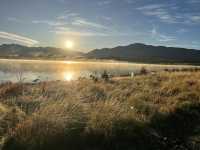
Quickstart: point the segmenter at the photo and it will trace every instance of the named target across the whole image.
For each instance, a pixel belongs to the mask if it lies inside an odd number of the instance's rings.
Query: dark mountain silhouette
[[[139,43],[135,43],[127,46],[119,46],[114,48],[110,48],[96,49],[92,51],[85,54],[80,52],[74,51],[65,50],[60,48],[50,47],[29,47],[16,44],[6,44],[0,45],[0,58],[17,58],[38,59],[70,59],[77,58],[100,59],[109,59],[127,61],[135,62],[152,63],[179,63],[196,64],[200,64],[200,50],[190,49],[171,47],[157,46],[147,45]]]
[[[47,59],[52,58],[68,58],[77,57],[81,55],[82,55],[82,53],[73,51],[64,50],[59,48],[49,47],[29,47],[16,44],[2,44],[4,45],[0,45],[0,57],[3,58],[49,58]]]
[[[200,64],[200,50],[190,49],[171,47],[157,46],[147,45],[139,43],[135,43],[127,46],[121,46],[113,48],[110,48],[96,49],[86,54],[87,59],[88,58],[97,59],[110,59],[128,61],[136,62],[155,63],[190,63],[194,64],[195,63]]]

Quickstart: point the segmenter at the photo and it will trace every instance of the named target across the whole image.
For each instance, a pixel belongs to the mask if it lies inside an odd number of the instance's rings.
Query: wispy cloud
[[[61,4],[65,3],[65,0],[58,0],[58,2],[63,3]]]
[[[173,6],[173,7],[171,6],[167,6],[163,4],[152,4],[148,5],[137,8],[137,10],[139,10],[144,14],[148,16],[153,16],[159,18],[162,22],[171,23],[178,23],[176,16],[172,15],[169,11],[168,9],[171,8],[175,9],[177,7]]]
[[[126,3],[131,4],[135,3],[137,0],[125,0]]]
[[[33,21],[32,22],[32,23],[37,24],[46,24],[50,26],[61,26],[66,24],[66,23],[58,21],[42,20],[35,20]]]
[[[16,41],[20,43],[22,43],[26,45],[31,45],[29,46],[34,45],[39,43],[39,42],[30,38],[19,35],[13,33],[3,32],[5,31],[0,31],[0,38],[6,39],[9,40]]]
[[[200,23],[200,13],[184,13],[186,14],[178,15],[182,18],[183,22],[181,23],[188,25],[199,25]]]
[[[160,37],[159,41],[161,42],[165,42],[174,41],[177,39],[175,37],[171,36],[164,35],[160,34],[159,37]]]
[[[93,36],[109,36],[108,34],[104,33],[97,32],[95,31],[96,32],[88,31],[81,31],[75,30],[71,28],[59,27],[54,28],[56,29],[49,31],[59,35],[63,35],[78,36],[90,37]]]
[[[188,11],[184,12],[182,12],[178,6],[174,4],[151,4],[136,8],[136,9],[140,11],[145,15],[148,16],[152,16],[159,19],[161,21],[166,23],[175,24],[182,24],[191,25],[200,24],[200,13],[198,12],[191,12],[191,10],[188,14]],[[189,2],[192,3],[200,3],[200,1],[194,0],[193,0]]]
[[[200,4],[200,1],[198,0],[188,0],[187,3],[192,4]]]
[[[154,37],[158,34],[157,31],[157,30],[154,26],[153,29],[151,31],[151,36]]]
[[[86,37],[99,36],[101,37],[110,36],[104,33],[95,32],[91,32],[87,31],[89,32],[85,31],[57,31],[59,30],[53,32],[60,35],[68,35],[73,36]]]
[[[95,37],[93,36],[100,37],[104,37],[119,36],[134,36],[139,33],[135,33],[134,35],[129,33],[124,33],[113,31],[107,31],[107,30],[104,32],[93,31],[89,30],[91,31],[86,30],[82,31],[84,30],[77,30],[76,28],[76,30],[72,28],[58,27],[56,27],[56,28],[50,31],[50,32],[60,35],[76,36],[89,37]]]
[[[24,21],[19,19],[15,17],[8,17],[7,20],[11,22],[22,23],[24,23]]]
[[[44,24],[48,26],[50,26],[49,31],[49,32],[54,33],[58,35],[62,35],[79,36],[90,37],[97,36],[95,37],[118,36],[134,36],[129,33],[123,32],[119,32],[114,29],[107,26],[105,24],[99,23],[101,21],[95,22],[97,21],[90,20],[87,18],[82,17],[80,14],[66,11],[64,13],[53,20],[36,20],[32,21],[32,23],[37,24]],[[107,21],[109,21],[112,19],[109,17],[105,16],[101,17],[101,18]]]
[[[32,21],[32,23],[37,24],[45,24],[52,27],[59,27],[57,26],[61,27],[72,26],[76,27],[74,26],[81,28],[98,29],[108,29],[108,27],[100,23],[95,22],[82,17],[77,13],[68,12],[64,12],[64,14],[58,16],[56,19],[52,20],[36,20]],[[108,18],[104,18],[108,20],[112,18],[106,17]]]
[[[58,16],[57,19],[62,20],[68,19],[72,17],[77,17],[81,15],[78,13],[65,12],[64,14]]]
[[[72,26],[73,25],[85,27],[97,28],[102,29],[108,29],[108,27],[104,26],[104,25],[89,21],[85,19],[82,18],[78,18],[76,19],[72,22]]]
[[[200,45],[200,42],[196,41],[192,41],[192,44],[196,44]]]
[[[112,1],[110,0],[101,0],[103,1],[99,1],[97,4],[100,6],[108,5],[112,3]]]
[[[181,34],[189,32],[187,31],[189,30],[182,28],[180,30],[179,28],[176,32]]]
[[[150,33],[151,33],[152,38],[156,39],[157,41],[164,42],[174,41],[177,39],[175,37],[171,36],[165,35],[157,31],[156,27],[153,27],[153,28]]]
[[[62,34],[74,36],[88,36],[86,37],[93,36],[108,36],[108,34],[107,33],[103,33],[103,31],[110,31],[110,28],[100,23],[95,22],[82,17],[77,13],[69,12],[67,11],[53,20],[36,20],[32,21],[32,23],[37,24],[43,24],[50,27],[49,30],[49,32],[61,35]],[[109,20],[111,18],[105,18]]]
[[[111,21],[113,19],[111,17],[105,16],[101,16],[101,18],[107,21]]]
[[[190,16],[191,21],[195,23],[200,23],[200,14],[198,15],[196,15]]]
[[[200,51],[199,46],[200,48],[200,42],[196,41],[192,41],[190,45],[190,47],[199,49]]]
[[[147,11],[148,10],[159,9],[164,7],[166,5],[162,4],[149,4],[151,5],[147,5],[137,8],[139,10]]]

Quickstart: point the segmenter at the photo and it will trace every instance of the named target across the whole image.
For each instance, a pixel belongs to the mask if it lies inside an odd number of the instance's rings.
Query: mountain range
[[[34,59],[38,58],[51,59],[63,59],[72,58],[80,56],[84,55],[83,54],[83,53],[75,51],[70,51],[58,48],[52,47],[29,47],[16,44],[2,44],[4,45],[0,45],[0,57],[3,58],[23,58]]]
[[[171,47],[159,46],[147,45],[139,43],[135,43],[127,46],[120,46],[113,48],[109,48],[97,49],[90,52],[86,54],[87,59],[88,58],[99,59],[110,59],[128,61],[134,62],[155,63],[190,63],[194,64],[195,63],[200,64],[200,50]]]
[[[20,45],[14,44],[6,44],[0,45],[0,58],[13,58],[42,59],[71,59],[76,58],[99,59],[107,59],[127,61],[133,62],[154,63],[181,63],[196,64],[200,64],[200,50],[180,48],[176,47],[155,46],[151,45],[147,45],[140,43],[136,43],[126,46],[120,46],[112,48],[95,49],[87,53],[85,53],[74,51],[70,51],[59,48],[51,47],[28,47]]]

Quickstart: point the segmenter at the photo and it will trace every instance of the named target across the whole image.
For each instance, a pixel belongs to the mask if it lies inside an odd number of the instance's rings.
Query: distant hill
[[[127,46],[119,46],[114,48],[110,48],[96,49],[92,51],[85,54],[80,52],[74,51],[65,50],[60,48],[50,47],[29,47],[16,44],[6,44],[0,45],[0,58],[14,58],[21,59],[19,58],[36,59],[72,59],[76,58],[99,59],[107,59],[127,61],[135,62],[148,63],[177,63],[196,64],[200,64],[200,50],[190,49],[171,47],[157,46],[147,45],[139,43],[135,43]]]
[[[51,59],[51,58],[55,59],[72,58],[82,56],[82,52],[70,51],[58,48],[50,47],[28,47],[16,44],[2,44],[4,45],[0,45],[0,57],[3,58],[40,58]]]
[[[190,49],[171,47],[157,46],[147,45],[139,43],[135,43],[127,46],[121,46],[113,48],[110,48],[96,49],[90,52],[85,55],[87,58],[100,59],[110,59],[128,61],[136,62],[153,63],[193,63],[200,64],[200,50]]]

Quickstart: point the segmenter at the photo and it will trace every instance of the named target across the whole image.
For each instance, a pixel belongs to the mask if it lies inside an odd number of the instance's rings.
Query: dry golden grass
[[[198,150],[200,138],[200,72],[176,72],[172,73],[166,72],[159,72],[161,73],[137,76],[133,78],[119,79],[109,82],[101,81],[95,82],[85,79],[79,81],[65,82],[50,82],[35,84],[17,84],[11,83],[0,86],[0,123],[6,121],[9,126],[4,128],[4,132],[1,132],[1,136],[7,137],[5,144],[3,149],[27,149],[31,150],[38,149],[64,149],[68,148],[72,149],[136,149],[140,150],[147,149],[185,149]],[[4,116],[10,116],[6,120]]]

